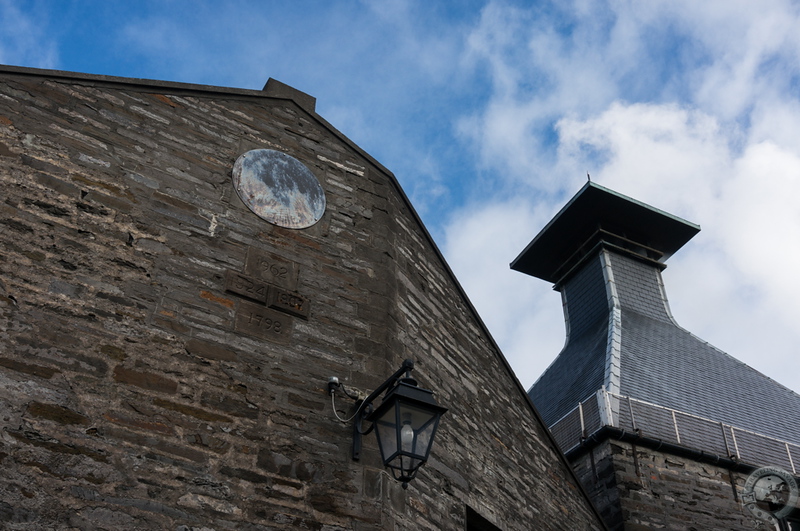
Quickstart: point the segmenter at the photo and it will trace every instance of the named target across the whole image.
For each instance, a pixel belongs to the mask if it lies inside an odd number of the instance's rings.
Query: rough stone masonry
[[[314,112],[314,99],[279,83],[265,91],[238,90],[5,67],[0,70],[0,470],[0,522],[7,529],[161,529],[334,530],[475,529],[474,518],[500,529],[603,529],[602,523],[392,175]],[[325,386],[330,375],[365,393],[377,387],[406,357],[416,360],[415,376],[448,407],[430,459],[406,492],[384,471],[374,439],[366,439],[361,461],[351,460],[352,426],[335,420]],[[238,156],[251,149],[272,149],[296,157],[317,177],[328,199],[321,221],[297,231],[266,223],[247,209],[231,186],[231,169]],[[341,416],[353,414],[353,403],[338,402]]]

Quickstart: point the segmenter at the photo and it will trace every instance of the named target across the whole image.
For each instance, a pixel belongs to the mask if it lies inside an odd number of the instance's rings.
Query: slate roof
[[[664,266],[649,253],[636,254],[634,244],[620,248],[613,239],[601,237],[590,253],[586,253],[556,287],[565,296],[568,327],[567,344],[554,362],[531,388],[529,394],[549,427],[602,387],[609,391],[794,443],[800,444],[800,395],[785,387],[681,328],[671,316],[660,274]],[[595,185],[581,190],[557,217],[583,218],[584,227],[603,221],[591,216],[598,212],[597,205],[625,197]],[[637,208],[627,209],[630,219],[626,222],[646,238],[647,224],[641,214],[640,203],[634,202]],[[547,247],[534,245],[551,238],[540,233],[526,251],[547,252]],[[670,216],[667,223],[656,226],[659,232],[669,225],[680,227],[678,219]],[[559,229],[560,239],[570,238],[569,230]],[[626,231],[624,224],[617,224],[616,231]],[[556,225],[552,222],[542,232],[550,231]],[[529,264],[539,260],[535,256],[527,258]],[[579,197],[588,191],[594,197]],[[561,256],[569,256],[570,252],[561,250]],[[648,216],[659,211],[649,209]]]
[[[794,392],[680,327],[670,316],[666,300],[641,295],[649,288],[655,293],[660,282],[660,274],[657,270],[626,257],[613,255],[615,279],[622,308],[620,370],[620,394],[718,421],[766,435],[800,444],[800,395]]]
[[[569,328],[567,341],[562,351],[552,364],[531,388],[529,394],[546,424],[550,426],[575,407],[578,403],[604,386],[609,317],[603,275],[597,259],[586,266],[572,278],[566,288],[566,292],[570,294]]]

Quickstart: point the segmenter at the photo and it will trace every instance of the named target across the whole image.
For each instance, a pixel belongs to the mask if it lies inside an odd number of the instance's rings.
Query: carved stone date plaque
[[[292,291],[297,290],[299,268],[297,264],[273,254],[250,247],[248,250],[245,265],[245,274],[275,285],[280,286]]]
[[[234,330],[243,333],[273,342],[285,344],[289,342],[291,335],[292,319],[286,314],[273,310],[261,305],[241,300],[235,314]]]
[[[274,286],[270,291],[268,296],[267,305],[272,308],[303,318],[308,319],[310,308],[310,301],[297,293],[288,291]]]
[[[225,288],[226,290],[239,295],[259,302],[266,303],[269,297],[269,286],[265,283],[247,276],[228,270],[225,274]]]

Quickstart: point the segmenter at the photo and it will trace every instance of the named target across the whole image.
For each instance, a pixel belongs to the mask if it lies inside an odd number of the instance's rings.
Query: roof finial
[[[588,182],[591,182],[591,180],[589,172],[587,170],[587,178]]]

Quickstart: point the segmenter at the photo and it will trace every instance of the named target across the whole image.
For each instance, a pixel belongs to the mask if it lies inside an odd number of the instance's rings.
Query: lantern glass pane
[[[437,423],[438,417],[438,413],[429,411],[416,406],[401,402],[398,405],[398,415],[401,426],[401,434],[400,449],[406,454],[422,459],[426,459],[429,451],[432,440],[432,435]]]
[[[393,463],[388,464],[392,468],[397,468],[401,471],[403,476],[411,476],[413,471],[420,467],[423,462],[421,459],[419,459],[401,455],[396,458]]]
[[[396,408],[391,408],[375,422],[376,432],[383,461],[386,462],[392,459],[396,454],[398,449],[396,424],[395,417]]]

